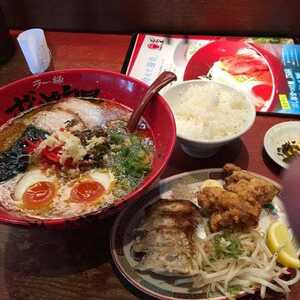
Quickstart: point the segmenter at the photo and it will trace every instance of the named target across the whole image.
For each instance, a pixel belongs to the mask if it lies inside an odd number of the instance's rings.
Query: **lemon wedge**
[[[283,223],[279,221],[274,221],[269,227],[267,234],[267,244],[269,248],[272,253],[278,252],[277,261],[286,267],[295,268],[300,268],[300,261],[298,258],[296,249],[291,239],[287,226]]]

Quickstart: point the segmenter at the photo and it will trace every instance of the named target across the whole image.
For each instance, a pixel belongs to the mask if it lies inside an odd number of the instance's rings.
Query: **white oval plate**
[[[135,287],[146,294],[161,300],[188,300],[186,299],[208,300],[207,295],[206,293],[193,291],[188,287],[178,286],[174,285],[174,278],[161,276],[149,273],[142,273],[135,270],[135,266],[137,263],[133,258],[131,254],[131,247],[134,241],[134,230],[144,216],[144,212],[146,207],[162,198],[164,199],[177,198],[194,201],[195,192],[199,189],[201,182],[207,179],[216,179],[223,183],[224,173],[222,169],[203,169],[179,174],[163,180],[155,187],[139,199],[128,206],[120,213],[115,222],[112,231],[110,245],[112,257],[115,264],[122,275]],[[273,200],[274,212],[264,209],[261,215],[259,223],[259,228],[264,231],[266,230],[272,221],[279,219],[287,224],[287,221],[283,206],[279,198],[275,197]],[[208,299],[211,300],[225,300],[226,298],[220,294],[214,294]],[[180,185],[189,186],[191,193],[180,193]],[[280,188],[277,183],[257,174],[253,174],[271,182],[275,185]],[[246,294],[241,291],[240,296]]]
[[[279,165],[284,168],[288,168],[288,164],[283,161],[281,157],[277,153],[277,148],[286,142],[294,140],[299,140],[300,136],[300,121],[290,121],[286,122],[283,122],[275,125],[268,130],[265,135],[264,140],[264,147],[267,153],[273,161]]]

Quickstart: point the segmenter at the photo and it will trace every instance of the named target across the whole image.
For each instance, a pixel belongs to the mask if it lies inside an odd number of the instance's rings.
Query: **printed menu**
[[[300,115],[300,45],[294,44],[292,39],[274,38],[254,38],[210,36],[189,36],[175,35],[137,34],[133,42],[133,47],[129,50],[127,63],[124,65],[123,72],[144,82],[150,84],[162,72],[166,70],[174,72],[177,76],[177,81],[200,79],[216,81],[230,86],[248,94],[254,102],[257,112],[296,115]]]

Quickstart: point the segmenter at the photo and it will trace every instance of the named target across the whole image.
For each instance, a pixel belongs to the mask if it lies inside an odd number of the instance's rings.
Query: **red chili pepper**
[[[61,153],[60,152],[62,149],[63,145],[59,145],[52,148],[51,148],[48,146],[45,147],[41,152],[43,166],[46,168],[48,168],[54,165],[58,168],[64,167],[68,168],[72,168],[76,167],[76,165],[71,157],[66,159],[62,166],[62,164],[60,162]]]
[[[58,152],[62,149],[62,145],[60,145],[53,148],[49,148],[51,147],[47,146],[42,150],[41,154],[43,158],[44,158],[49,162],[55,163],[55,164],[59,163],[60,157],[60,153]]]
[[[41,142],[41,140],[34,141],[27,139],[24,141],[25,145],[24,149],[23,151],[28,154],[33,152],[39,145]]]

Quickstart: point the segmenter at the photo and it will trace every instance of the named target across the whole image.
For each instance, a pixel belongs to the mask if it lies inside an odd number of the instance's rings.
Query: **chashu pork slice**
[[[118,109],[115,107],[104,102],[97,104],[93,103],[89,101],[77,98],[71,97],[66,99],[66,100],[56,104],[53,108],[65,111],[76,115],[84,124],[88,128],[102,127],[106,125],[107,122],[113,120],[122,119],[126,120],[129,119],[129,112]]]
[[[53,108],[67,112],[77,116],[77,118],[81,120],[87,128],[92,128],[104,125],[105,120],[104,116],[103,111],[99,106],[88,101],[79,99],[77,98],[69,98],[65,100],[56,104]]]
[[[31,125],[33,125],[50,133],[66,127],[67,123],[71,121],[76,121],[78,130],[79,129],[83,129],[83,125],[81,121],[77,118],[77,116],[71,113],[61,110],[54,110],[50,111],[41,111],[35,115]]]

